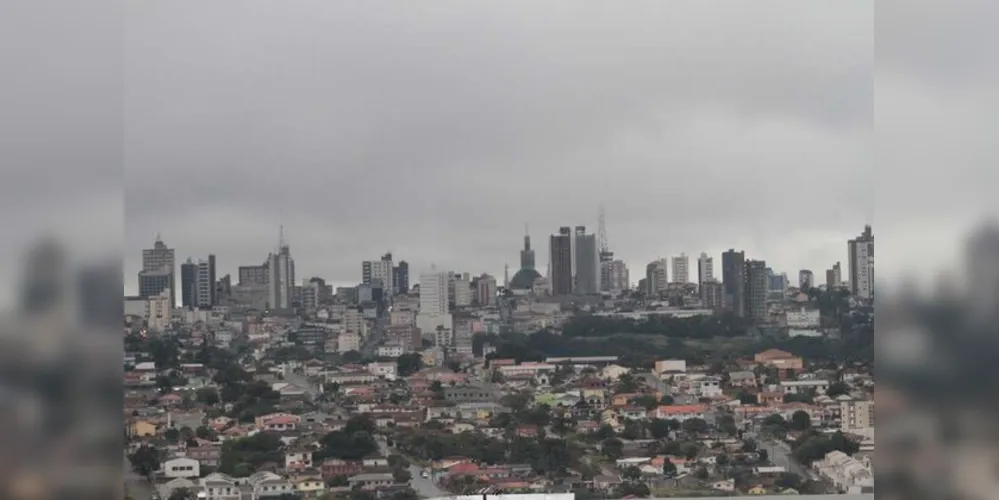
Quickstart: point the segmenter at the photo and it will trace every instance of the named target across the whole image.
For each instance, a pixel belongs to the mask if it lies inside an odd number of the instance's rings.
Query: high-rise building
[[[158,234],[152,248],[143,250],[142,259],[142,271],[150,273],[159,273],[166,272],[168,275],[168,286],[170,289],[170,303],[175,305],[176,299],[175,266],[175,250],[166,246]]]
[[[409,292],[409,267],[408,262],[403,260],[398,263],[398,265],[393,268],[393,282],[396,294],[405,294]]]
[[[582,295],[596,295],[600,293],[600,267],[599,254],[596,235],[586,233],[585,226],[577,226],[575,234],[575,280],[574,293]]]
[[[807,269],[803,269],[799,271],[799,289],[803,291],[815,286],[814,275],[812,271]]]
[[[139,284],[138,289],[140,297],[148,299],[152,297],[159,297],[164,291],[169,289],[173,280],[173,275],[167,269],[155,270],[144,270],[139,272]],[[172,290],[170,295],[172,296]]]
[[[713,267],[713,257],[710,257],[703,251],[698,259],[698,285],[701,286],[706,282],[714,280]]]
[[[366,261],[362,262],[362,283],[369,285],[380,283],[382,289],[390,293],[395,290],[394,280],[395,272],[392,260],[392,256],[390,253],[383,256],[380,260],[374,261]]]
[[[550,265],[549,272],[553,296],[568,295],[573,293],[572,237],[571,228],[566,226],[559,229],[559,233],[550,237]]]
[[[667,262],[665,258],[661,258],[651,262],[646,267],[646,274],[645,281],[646,289],[642,291],[647,295],[653,297],[659,296],[661,292],[667,290],[668,286],[668,279]]]
[[[615,295],[630,288],[629,270],[624,262],[620,260],[605,261],[601,263],[601,285],[602,291],[609,292]]]
[[[478,279],[476,283],[476,303],[482,307],[491,307],[496,305],[497,301],[497,283],[495,278],[487,274],[483,274]]]
[[[850,281],[851,292],[854,297],[863,300],[874,300],[874,238],[871,227],[867,225],[861,235],[854,239],[849,240],[848,244]]]
[[[826,287],[829,291],[837,288],[842,284],[841,266],[840,262],[836,262],[831,268],[826,270]]]
[[[745,255],[743,251],[737,251],[730,249],[722,254],[722,280],[724,291],[724,307],[741,317],[745,316]]]
[[[217,304],[216,297],[216,265],[215,256],[210,254],[207,260],[200,260],[197,264],[195,284],[195,303],[198,308],[208,309]]]
[[[425,335],[433,335],[433,332],[440,328],[446,328],[450,330],[453,326],[450,312],[449,297],[449,273],[432,269],[428,272],[421,273],[420,278],[419,301],[419,312],[417,318],[417,325]]]
[[[702,283],[699,287],[699,292],[703,307],[711,309],[721,309],[724,305],[724,285],[713,278]]]
[[[745,262],[745,309],[748,317],[755,322],[763,322],[768,319],[767,302],[767,298],[769,290],[769,278],[765,261],[755,260],[750,260]]]
[[[469,307],[472,303],[474,294],[471,287],[470,276],[466,273],[460,274],[456,273],[450,276],[449,289],[449,294],[454,303],[455,307]]]
[[[46,312],[65,307],[69,294],[66,286],[69,274],[65,248],[54,240],[46,239],[36,244],[26,253],[24,273],[21,278],[20,305],[23,313],[37,313]],[[140,274],[140,290],[141,286],[141,272]]]
[[[282,243],[277,253],[270,254],[268,261],[268,281],[269,295],[268,304],[270,308],[279,310],[292,308],[295,283],[294,262],[290,254],[290,247]]]
[[[266,285],[269,281],[269,259],[260,265],[246,266],[239,266],[238,271],[238,285]]]
[[[771,293],[785,295],[790,285],[787,273],[776,274],[771,270],[769,273],[769,289]]]
[[[196,284],[198,265],[189,257],[181,266],[181,303],[182,307],[190,309],[196,307]]]
[[[689,258],[684,252],[681,255],[672,257],[672,270],[673,282],[678,283],[689,283],[689,278],[688,270],[689,268]]]

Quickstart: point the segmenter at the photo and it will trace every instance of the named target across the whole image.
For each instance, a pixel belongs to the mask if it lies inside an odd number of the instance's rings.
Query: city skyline
[[[546,237],[565,224],[596,230],[598,206],[605,206],[610,249],[631,268],[633,283],[646,263],[658,257],[740,248],[793,275],[800,268],[822,269],[847,258],[843,242],[873,220],[873,150],[871,128],[872,14],[865,6],[808,7],[787,4],[775,24],[773,11],[736,4],[717,11],[699,4],[645,4],[645,8],[613,9],[598,5],[469,5],[457,10],[415,5],[389,9],[327,4],[306,16],[266,3],[247,10],[206,5],[195,14],[172,4],[134,13],[127,38],[125,120],[128,132],[124,249],[143,248],[157,231],[179,252],[178,257],[217,254],[222,275],[239,265],[256,263],[271,250],[277,227],[284,223],[300,276],[320,275],[332,282],[357,282],[359,263],[389,251],[410,263],[413,276],[430,264],[502,276],[504,263],[516,269],[524,221],[531,226],[540,268],[547,266]],[[218,16],[244,28],[221,36],[201,24]],[[835,195],[836,203],[812,203],[797,193]],[[134,275],[136,258],[131,251],[126,254],[125,275]],[[717,44],[722,34],[743,43]]]
[[[407,259],[392,252],[371,252],[366,258],[353,263],[353,276],[342,277],[324,274],[320,272],[294,271],[295,286],[314,277],[322,278],[332,286],[355,286],[365,281],[364,267],[385,257],[396,258],[409,264],[409,283],[418,284],[421,273],[446,270],[465,272],[475,276],[485,273],[494,277],[501,287],[504,273],[503,265],[510,265],[513,272],[520,269],[525,234],[521,232],[519,237],[520,247],[513,250],[516,258],[498,265],[499,270],[473,268],[441,262],[437,259],[430,259],[424,264],[414,264],[412,259]],[[612,239],[609,246],[616,258],[623,261],[630,272],[629,287],[634,288],[645,275],[646,266],[651,262],[665,259],[669,282],[674,282],[674,260],[682,256],[688,259],[693,255],[699,257],[703,252],[720,264],[723,253],[731,249],[744,252],[747,260],[765,260],[774,273],[796,276],[803,270],[810,270],[817,275],[825,276],[825,271],[838,263],[843,267],[844,282],[849,276],[849,244],[861,230],[854,230],[851,237],[847,237],[838,243],[841,253],[845,256],[811,268],[785,268],[765,254],[750,251],[738,246],[729,246],[717,251],[702,250],[692,251],[681,250],[675,253],[657,256],[646,262],[641,262],[619,257],[623,253],[616,248]],[[238,268],[244,266],[256,266],[269,259],[267,254],[279,255],[282,245],[292,248],[295,257],[293,265],[298,269],[314,269],[308,262],[303,262],[297,257],[301,250],[285,240],[284,226],[280,226],[281,242],[256,261],[244,262],[227,262],[224,256],[216,257],[220,253],[208,251],[204,255],[210,255],[218,269],[214,272],[218,279],[231,274],[233,284],[238,283]],[[155,237],[176,253],[175,262],[176,285],[180,285],[181,265],[190,258],[199,261],[201,254],[192,255],[163,238],[160,232]],[[559,233],[558,228],[545,236],[542,241],[548,243],[539,248],[537,236],[531,234],[532,252],[542,254],[547,262],[550,255],[550,237]],[[138,271],[130,274],[126,268],[125,295],[138,295]],[[687,283],[698,283],[697,264],[695,259],[693,266],[687,262]],[[540,263],[535,260],[535,267],[542,276],[550,278],[548,271],[549,262]],[[141,255],[144,249],[152,248],[155,244],[148,244],[137,252]],[[714,278],[722,282],[719,271],[715,269]],[[824,279],[816,279],[815,285],[824,284]],[[577,226],[563,226],[572,230]],[[372,256],[384,255],[378,259]],[[869,228],[869,224],[861,227]]]

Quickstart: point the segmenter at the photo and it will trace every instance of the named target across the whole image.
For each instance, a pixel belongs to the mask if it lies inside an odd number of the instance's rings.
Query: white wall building
[[[171,302],[172,298],[170,289],[165,289],[157,296],[152,296],[147,299],[147,313],[146,320],[148,328],[153,331],[164,331],[170,326],[172,321],[173,305]]]
[[[200,477],[200,465],[198,461],[192,458],[183,457],[179,457],[163,462],[162,469],[164,476],[170,478],[195,478]]]
[[[874,237],[870,226],[866,226],[864,232],[857,238],[848,241],[848,253],[850,268],[850,285],[852,294],[859,299],[866,300],[873,300],[874,296]]]
[[[684,252],[681,255],[672,257],[672,268],[673,282],[678,283],[689,283],[689,258]]]
[[[703,251],[698,259],[698,284],[702,286],[705,282],[714,281],[713,266],[713,257],[710,257]]]
[[[434,269],[429,272],[421,274],[420,280],[419,311],[417,318],[417,327],[421,329],[424,335],[433,335],[439,326],[450,330],[452,326],[448,296],[448,289],[449,281],[447,272],[439,272]]]
[[[806,329],[819,327],[821,323],[821,315],[819,310],[808,310],[802,308],[796,311],[788,311],[785,313],[786,321],[786,326],[793,329]]]

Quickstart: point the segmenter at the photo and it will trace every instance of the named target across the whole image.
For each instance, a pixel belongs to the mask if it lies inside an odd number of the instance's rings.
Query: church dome
[[[533,286],[535,281],[543,276],[538,271],[532,268],[523,268],[516,272],[510,281],[509,286],[512,289],[531,289]]]

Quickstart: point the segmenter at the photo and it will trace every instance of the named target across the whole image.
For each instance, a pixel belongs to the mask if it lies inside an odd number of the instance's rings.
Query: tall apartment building
[[[391,254],[386,254],[380,260],[374,261],[362,261],[362,284],[371,285],[380,283],[383,289],[387,294],[391,294],[395,289],[394,278],[396,273],[393,264]]]
[[[491,307],[497,305],[497,283],[495,278],[487,274],[483,274],[478,279],[476,283],[476,298],[475,302],[481,307]]]
[[[419,312],[417,318],[417,325],[425,335],[430,335],[439,327],[451,329],[453,325],[450,313],[450,307],[448,298],[449,276],[447,272],[432,270],[420,275]]]
[[[181,303],[182,307],[190,309],[196,307],[196,298],[197,291],[196,287],[197,271],[197,265],[190,257],[180,266],[181,272]]]
[[[831,290],[840,287],[842,283],[841,262],[836,262],[831,268],[826,271],[826,285],[827,289]]]
[[[291,309],[293,305],[293,299],[295,283],[294,262],[290,254],[290,246],[282,245],[277,253],[270,254],[268,260],[268,306],[273,309]]]
[[[858,432],[873,429],[875,420],[874,401],[870,400],[851,400],[840,402],[840,407],[841,427],[844,432]]]
[[[550,237],[550,261],[549,272],[553,296],[568,295],[573,293],[572,233],[568,226],[559,228],[559,233]]]
[[[144,270],[139,272],[138,277],[138,288],[139,296],[143,298],[148,299],[161,296],[165,291],[170,290],[170,292],[167,296],[168,298],[174,295],[171,286],[174,279],[172,274],[165,268],[160,270]]]
[[[806,290],[815,286],[814,274],[811,270],[805,269],[799,270],[799,290]]]
[[[743,251],[737,251],[730,249],[722,254],[722,280],[724,291],[724,296],[725,308],[731,311],[741,317],[745,316],[745,255]]]
[[[720,309],[724,307],[724,285],[713,278],[702,283],[699,287],[699,292],[703,307],[711,309]]]
[[[672,274],[674,283],[689,283],[689,258],[684,252],[681,255],[672,257]]]
[[[601,287],[602,291],[609,292],[615,295],[630,288],[630,282],[629,271],[625,263],[620,260],[613,260],[601,262]]]
[[[472,304],[474,295],[471,284],[470,277],[467,273],[456,273],[450,276],[449,289],[449,295],[454,303],[455,307],[467,307]]]
[[[646,288],[644,291],[648,296],[657,296],[668,288],[668,281],[667,260],[664,258],[650,262],[646,267],[646,276],[645,280]]]
[[[199,308],[208,309],[217,304],[216,295],[216,260],[215,255],[210,254],[207,260],[199,260],[196,266],[194,290],[194,300],[195,306]]]
[[[701,286],[706,282],[714,280],[713,257],[710,257],[703,251],[698,259],[698,285]]]
[[[266,285],[269,281],[269,259],[260,265],[246,266],[239,266],[238,271],[238,285]]]
[[[168,281],[167,285],[170,290],[170,305],[176,305],[176,284],[175,275],[176,271],[175,250],[166,246],[158,234],[152,248],[144,249],[142,255],[142,271],[151,274],[161,274],[166,273],[168,277]],[[140,290],[142,279],[140,275]],[[159,295],[155,293],[151,295]]]
[[[575,231],[575,280],[574,293],[582,295],[596,295],[600,293],[600,269],[599,254],[596,235],[586,233],[585,226],[576,226]]]
[[[874,296],[874,238],[871,227],[867,225],[861,235],[848,241],[849,264],[851,293],[857,298],[863,300],[873,300]]]
[[[786,273],[775,274],[771,269],[769,276],[770,283],[769,288],[771,293],[775,293],[786,294],[789,287],[789,279]]]
[[[404,294],[408,293],[410,288],[409,283],[409,267],[408,262],[403,260],[398,263],[393,269],[393,280],[394,290],[396,294]]]
[[[755,322],[763,322],[768,319],[767,300],[769,289],[769,277],[765,261],[755,260],[750,260],[745,262],[745,305],[747,316]]]

